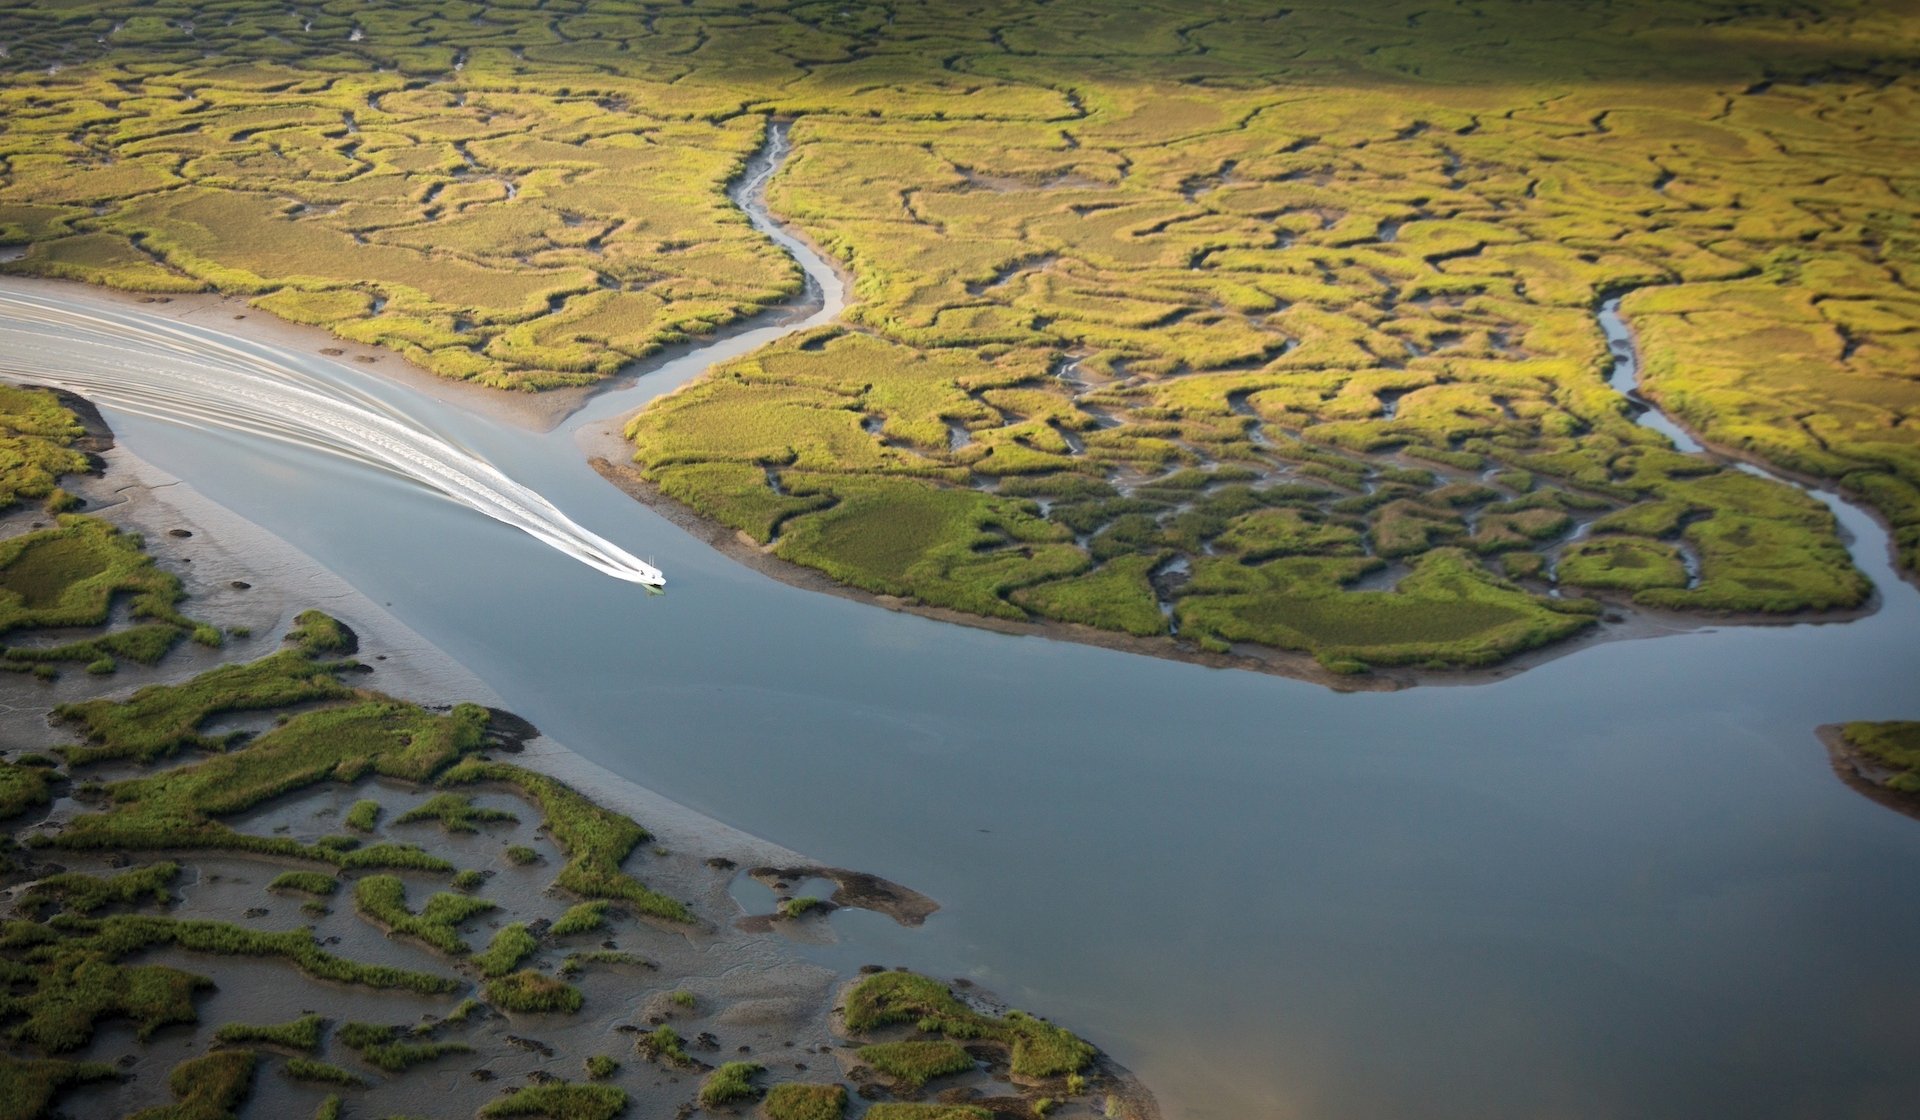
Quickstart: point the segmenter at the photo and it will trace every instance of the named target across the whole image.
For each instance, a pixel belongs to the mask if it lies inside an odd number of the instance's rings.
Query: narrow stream
[[[1680,424],[1640,391],[1641,359],[1631,330],[1619,312],[1624,295],[1606,299],[1595,316],[1608,344],[1613,361],[1608,384],[1629,400],[1635,422],[1667,437],[1678,452],[1707,456],[1740,471],[1805,492],[1831,510],[1843,526],[1850,520],[1876,521],[1873,514],[1834,491],[1813,487],[1750,462],[1728,458],[1711,452]],[[1691,547],[1679,548],[1692,587],[1697,585],[1701,576],[1699,560]],[[1853,551],[1855,563],[1871,575],[1871,569],[1860,563],[1859,538],[1855,537]],[[1885,595],[1889,590],[1884,579],[1874,575],[1876,590]],[[1885,530],[1876,523],[1879,538],[1886,540]],[[1891,577],[1895,583],[1904,583],[1896,573]]]
[[[837,866],[864,868],[928,892],[944,908],[917,932],[854,911],[829,918],[842,942],[801,950],[837,965],[898,964],[971,980],[1096,1038],[1158,1091],[1169,1120],[1269,1117],[1787,1117],[1891,1114],[1920,1095],[1920,974],[1899,967],[1920,924],[1920,829],[1834,781],[1811,729],[1841,719],[1912,718],[1920,669],[1920,593],[1894,576],[1885,529],[1846,502],[1831,503],[1882,605],[1847,624],[1726,627],[1588,646],[1492,684],[1339,695],[1305,683],[953,626],[786,586],[739,566],[605,483],[580,452],[646,399],[795,325],[745,329],[593,400],[558,433],[535,432],[352,366],[291,350],[274,361],[378,416],[403,417],[548,501],[573,523],[671,574],[672,592],[652,597],[385,468],[324,446],[102,402],[121,443],[335,571],[492,685],[508,705],[581,754],[681,803]],[[41,382],[129,362],[123,338],[51,330],[0,302],[0,355]],[[3,280],[0,294],[59,298],[76,313],[159,319],[85,291]],[[798,325],[829,321],[844,296],[830,268],[789,239],[822,300]],[[172,337],[213,356],[240,346],[229,319],[210,315]]]

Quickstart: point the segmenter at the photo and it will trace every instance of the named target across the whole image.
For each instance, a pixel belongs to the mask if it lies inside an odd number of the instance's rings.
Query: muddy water
[[[276,352],[191,324],[190,331],[372,398],[499,468],[584,528],[669,572],[671,592],[654,596],[388,472],[253,433],[195,428],[110,407],[106,414],[129,448],[301,548],[469,666],[546,732],[593,760],[675,799],[834,865],[868,869],[930,893],[945,908],[917,932],[851,912],[794,935],[803,952],[834,964],[899,963],[977,981],[1093,1036],[1148,1080],[1172,1118],[1898,1115],[1920,1092],[1908,1042],[1920,1028],[1920,977],[1898,967],[1920,922],[1920,829],[1835,782],[1811,730],[1826,721],[1913,716],[1920,658],[1920,593],[1893,576],[1884,530],[1850,504],[1833,504],[1881,598],[1873,615],[1842,625],[1727,627],[1596,645],[1491,684],[1341,696],[1304,683],[966,629],[789,588],[738,566],[614,490],[588,468],[578,445],[658,389],[653,379],[601,397],[563,431],[539,434],[310,354]],[[49,373],[78,376],[99,356],[75,339],[15,332],[0,338]],[[711,353],[670,366],[664,384],[693,375]]]

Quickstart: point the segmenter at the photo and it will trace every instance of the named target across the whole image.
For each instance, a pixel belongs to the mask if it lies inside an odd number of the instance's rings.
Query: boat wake
[[[298,366],[307,357],[275,346],[221,336],[136,313],[70,305],[39,294],[0,289],[0,376],[69,390],[118,411],[204,429],[224,429],[315,450],[389,472],[515,528],[612,577],[654,588],[665,586],[662,572],[572,521],[554,505],[474,453],[370,396],[304,372]]]

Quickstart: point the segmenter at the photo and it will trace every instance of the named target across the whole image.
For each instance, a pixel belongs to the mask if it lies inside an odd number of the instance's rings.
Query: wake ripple
[[[663,588],[664,573],[572,521],[551,503],[472,452],[372,397],[303,372],[295,364],[305,356],[267,344],[229,338],[182,324],[99,308],[80,308],[34,294],[0,290],[0,376],[67,389],[117,410],[203,429],[223,429],[303,447],[390,472],[518,529],[613,578]]]

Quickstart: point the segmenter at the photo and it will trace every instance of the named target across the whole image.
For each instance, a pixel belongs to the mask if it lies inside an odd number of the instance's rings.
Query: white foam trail
[[[572,521],[550,502],[473,453],[365,393],[302,372],[294,363],[305,357],[270,345],[233,339],[163,320],[13,291],[0,291],[0,376],[67,389],[118,410],[197,427],[222,428],[317,450],[394,473],[531,535],[554,548],[612,577],[653,587],[665,586],[662,572]]]

